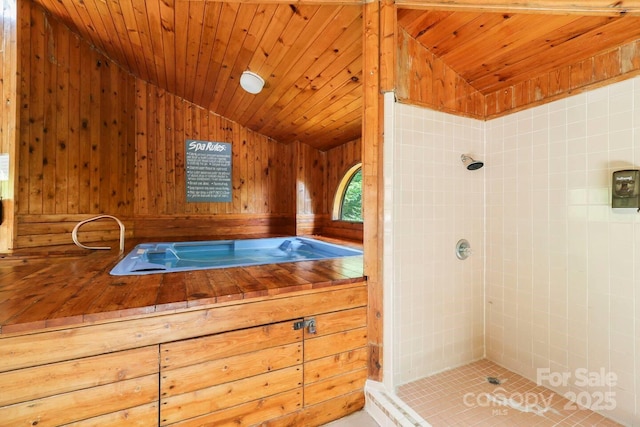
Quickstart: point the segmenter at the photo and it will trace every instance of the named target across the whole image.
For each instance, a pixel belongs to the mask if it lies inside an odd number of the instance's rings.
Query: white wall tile
[[[557,391],[583,392],[594,399],[605,389],[616,397],[613,410],[602,412],[629,425],[640,425],[640,214],[613,212],[610,206],[611,172],[624,168],[640,168],[640,77],[635,78],[494,120],[482,122],[396,103],[392,190],[393,210],[389,227],[393,232],[392,255],[394,295],[384,303],[394,305],[394,376],[396,385],[481,357],[484,351],[487,357],[534,380],[537,367],[574,374],[579,369],[611,372],[624,379],[609,387],[563,385]],[[456,240],[465,236],[475,251],[467,261],[458,261],[452,253]],[[465,171],[458,157],[467,152],[485,161],[485,167],[477,171]]]
[[[509,273],[515,282],[515,291],[504,293],[501,313],[499,305],[492,305],[492,324],[487,326],[486,345],[488,355],[511,369],[524,374],[530,371],[531,357],[521,352],[514,354],[508,352],[510,344],[504,341],[518,335],[518,346],[543,346],[542,350],[534,350],[536,367],[563,366],[571,373],[578,369],[596,370],[602,368],[631,379],[615,389],[621,396],[613,410],[606,414],[628,424],[640,421],[640,407],[636,408],[640,386],[640,355],[637,342],[639,318],[640,270],[636,265],[640,251],[639,214],[616,214],[610,207],[610,183],[612,170],[624,168],[638,168],[640,105],[635,89],[640,86],[640,77],[548,105],[548,117],[535,111],[535,123],[548,123],[548,140],[541,131],[536,136],[530,164],[548,164],[548,188],[538,185],[532,201],[536,204],[546,203],[548,210],[548,247],[543,239],[534,239],[535,254],[532,265],[517,263]],[[487,230],[487,247],[502,245],[503,259],[487,255],[487,270],[497,270],[504,267],[509,254],[526,252],[531,236],[529,228],[515,227],[516,238],[506,239]],[[487,199],[529,207],[529,199],[507,197],[507,187],[497,178],[486,182]],[[533,318],[528,307],[521,308],[523,298],[529,297],[529,270],[549,270],[548,284],[542,274],[535,277],[534,292],[548,292],[548,313],[540,305],[547,303],[543,297],[535,297]],[[498,203],[487,203],[487,221],[514,210]],[[527,184],[519,170],[505,169],[502,180]],[[487,299],[496,294],[503,285],[486,276]],[[493,155],[492,148],[501,144],[491,130],[495,125],[489,121],[486,134],[493,136],[492,144],[487,144],[488,158]],[[501,125],[512,129],[520,120],[517,113],[499,120]],[[577,387],[595,398],[600,391],[595,387]],[[527,209],[516,209],[519,216],[526,215]],[[509,136],[516,139],[528,136],[518,134]],[[545,346],[545,333],[548,334],[548,347]],[[527,161],[521,156],[518,165]],[[518,224],[527,224],[525,217]]]
[[[395,329],[401,329],[393,343],[395,357],[407,363],[394,363],[394,381],[396,385],[428,375],[454,365],[460,365],[482,357],[483,328],[476,325],[483,323],[482,296],[475,288],[483,289],[484,210],[484,169],[467,171],[459,158],[463,154],[468,154],[480,160],[484,160],[484,127],[481,122],[396,103],[396,118],[393,173],[393,247],[394,295]],[[474,254],[466,261],[457,260],[454,252],[455,244],[461,238],[469,239]]]

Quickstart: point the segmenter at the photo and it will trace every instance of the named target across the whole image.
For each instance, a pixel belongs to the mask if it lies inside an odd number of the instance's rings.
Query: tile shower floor
[[[482,360],[470,364],[434,375],[399,387],[397,394],[405,403],[434,427],[469,426],[537,426],[619,426],[621,425],[595,412],[577,407],[564,397],[545,388],[488,360]],[[497,378],[501,384],[491,384],[487,378]]]

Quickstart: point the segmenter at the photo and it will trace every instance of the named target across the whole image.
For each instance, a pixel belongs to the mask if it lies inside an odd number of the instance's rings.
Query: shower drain
[[[498,378],[494,377],[487,377],[487,380],[490,384],[497,385],[501,384],[501,382]]]

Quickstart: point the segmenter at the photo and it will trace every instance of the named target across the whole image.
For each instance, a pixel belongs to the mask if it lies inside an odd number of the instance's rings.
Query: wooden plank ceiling
[[[283,143],[300,141],[324,151],[361,136],[362,94],[362,7],[358,5],[303,3],[289,4],[271,1],[267,3],[169,0],[37,0],[43,7],[103,53],[140,78]],[[575,14],[508,13],[398,8],[398,25],[484,95],[585,59],[640,38],[640,18],[636,16],[582,16]],[[258,95],[247,94],[239,86],[239,77],[243,70],[253,70],[266,80],[266,88]]]
[[[451,68],[475,89],[486,95],[531,79],[557,69],[582,61],[626,43],[640,38],[640,19],[636,16],[590,16],[551,14],[480,13],[464,11],[433,11],[400,9],[398,13],[398,23],[407,33]]]
[[[323,150],[357,139],[361,133],[362,87],[362,9],[359,5],[261,4],[230,2],[167,0],[38,0],[39,4],[97,49],[138,77],[284,144],[298,140]],[[247,69],[261,75],[266,82],[264,90],[255,96],[239,88],[239,77]]]

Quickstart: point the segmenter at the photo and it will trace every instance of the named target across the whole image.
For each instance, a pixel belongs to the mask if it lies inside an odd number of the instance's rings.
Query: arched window
[[[362,207],[362,164],[360,163],[349,169],[342,179],[337,189],[334,201],[333,215],[333,219],[337,220],[353,222],[363,222]]]

